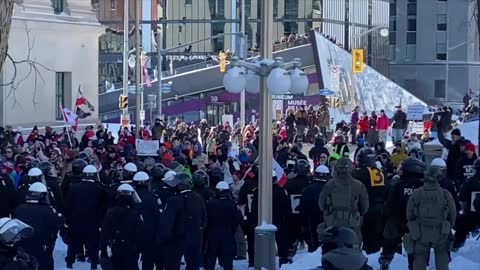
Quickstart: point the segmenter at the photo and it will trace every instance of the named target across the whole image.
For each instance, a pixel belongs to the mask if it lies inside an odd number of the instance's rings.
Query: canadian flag
[[[76,131],[77,131],[78,123],[78,116],[72,111],[62,106],[61,105],[61,109],[63,113],[64,119],[66,125],[71,125],[73,130]]]

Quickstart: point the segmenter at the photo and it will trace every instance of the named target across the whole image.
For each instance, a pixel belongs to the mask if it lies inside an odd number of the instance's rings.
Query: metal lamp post
[[[304,92],[308,87],[309,83],[306,74],[298,68],[301,64],[299,59],[286,63],[279,57],[274,60],[263,58],[258,64],[242,61],[237,57],[232,57],[230,63],[231,67],[225,75],[223,79],[223,83],[226,90],[231,93],[241,93],[244,89],[248,89],[247,84],[247,80],[253,80],[253,87],[257,87],[262,97],[261,108],[261,118],[259,167],[260,171],[259,180],[259,196],[258,200],[259,210],[258,216],[259,224],[255,231],[255,269],[265,269],[274,270],[276,265],[275,258],[276,253],[275,246],[275,226],[271,225],[272,221],[272,158],[273,154],[272,149],[272,94],[280,94]],[[255,76],[246,76],[245,69]],[[290,73],[285,69],[293,69]]]

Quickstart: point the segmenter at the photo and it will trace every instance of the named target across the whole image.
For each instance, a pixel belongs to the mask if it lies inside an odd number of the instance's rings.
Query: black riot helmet
[[[196,188],[205,187],[209,185],[209,177],[207,173],[205,171],[201,170],[197,170],[192,176],[192,181],[193,187],[198,187]]]
[[[49,162],[47,161],[43,161],[38,164],[38,168],[42,171],[43,175],[46,176],[55,177],[56,175],[55,169],[53,165]]]
[[[296,162],[294,170],[296,174],[300,175],[305,176],[309,174],[310,174],[310,164],[307,160],[301,159]]]
[[[156,164],[155,160],[151,157],[147,157],[146,159],[145,157],[143,164],[144,162],[145,169],[147,172],[151,172],[151,171],[154,167]],[[138,168],[138,165],[137,166]]]
[[[375,161],[376,163],[376,158],[375,154],[373,150],[369,148],[362,148],[358,154],[357,159],[359,163],[360,167],[365,168],[369,167],[371,168],[376,167]]]
[[[184,173],[183,172],[175,175],[175,181],[179,182],[178,183],[178,188],[181,190],[185,190],[190,188],[191,181],[191,177],[186,173]]]
[[[333,226],[325,229],[319,233],[319,241],[322,245],[322,254],[324,254],[335,249],[342,248],[348,248],[358,250],[360,245],[360,241],[358,235],[351,229],[347,227],[339,226]]]
[[[88,163],[90,162],[91,158],[89,154],[85,152],[81,152],[78,154],[78,158],[81,159],[82,159]]]
[[[168,171],[163,164],[158,163],[156,164],[155,164],[150,173],[151,177],[154,179],[158,179],[162,180],[165,175],[166,171]]]
[[[83,173],[83,169],[89,164],[83,159],[78,158],[72,162],[72,173],[76,175],[79,175]]]
[[[143,162],[137,160],[133,162],[137,167],[137,171],[139,172],[144,171],[145,173],[145,166]]]
[[[215,187],[217,183],[224,180],[224,174],[223,169],[217,166],[213,166],[215,167],[210,168],[209,174],[210,178],[209,177],[210,182],[209,184],[213,187],[214,185]]]
[[[418,159],[413,157],[409,157],[403,162],[402,166],[402,170],[404,175],[414,175],[423,176],[425,172],[426,168],[425,163]]]

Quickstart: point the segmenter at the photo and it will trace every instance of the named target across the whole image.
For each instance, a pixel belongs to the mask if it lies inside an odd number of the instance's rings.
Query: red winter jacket
[[[388,130],[389,126],[389,120],[387,116],[385,115],[381,116],[378,116],[376,122],[378,131],[379,130]]]
[[[369,129],[369,122],[367,117],[365,117],[361,119],[358,122],[358,127],[360,132],[363,133],[367,133]]]

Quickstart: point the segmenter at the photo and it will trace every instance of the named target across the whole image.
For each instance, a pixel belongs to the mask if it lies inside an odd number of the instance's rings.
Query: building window
[[[416,44],[416,32],[407,32],[407,44]]]
[[[435,80],[434,83],[434,97],[437,98],[445,98],[446,94],[446,88],[445,80]]]
[[[65,6],[65,0],[53,0],[53,5],[54,13],[56,14],[60,14],[60,13],[64,12]]]
[[[192,5],[192,0],[185,0],[185,5]]]
[[[437,16],[437,31],[446,31],[447,29],[447,15],[445,14],[440,14],[438,15]]]
[[[110,5],[110,9],[112,10],[116,10],[117,6],[117,0],[111,0]]]
[[[439,60],[446,60],[446,56],[447,52],[446,44],[444,43],[437,43],[436,46],[436,59]]]
[[[416,1],[414,2],[413,2],[410,0],[409,1],[409,3],[407,3],[407,15],[410,16],[416,16],[417,14],[417,5]]]
[[[416,18],[414,19],[408,19],[408,24],[407,31],[414,31],[415,33],[417,26],[416,28],[417,24],[416,25],[417,21]]]
[[[61,107],[66,105],[65,102],[65,81],[66,77],[64,72],[57,72],[56,75],[56,93],[55,98],[56,104],[55,102],[56,116],[56,120],[63,120],[63,114],[61,110]]]
[[[411,61],[416,59],[416,45],[407,45],[406,54],[406,60],[410,60]]]
[[[390,5],[390,16],[396,16],[397,12],[396,9],[397,3],[395,2],[391,2]]]
[[[396,45],[396,32],[391,32],[389,35],[389,44],[392,45]]]
[[[391,44],[389,48],[390,52],[389,50],[389,58],[391,61],[395,61],[396,59],[396,46]]]

